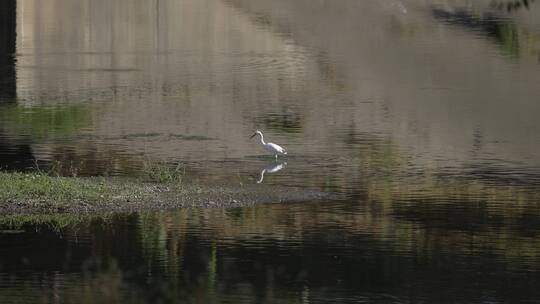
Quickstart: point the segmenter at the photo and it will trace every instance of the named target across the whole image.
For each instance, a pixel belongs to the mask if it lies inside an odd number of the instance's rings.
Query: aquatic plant
[[[143,170],[144,176],[148,181],[152,182],[172,184],[181,184],[183,177],[185,173],[185,168],[183,164],[179,162],[174,164],[168,164],[164,162],[159,162],[145,161],[143,164]]]

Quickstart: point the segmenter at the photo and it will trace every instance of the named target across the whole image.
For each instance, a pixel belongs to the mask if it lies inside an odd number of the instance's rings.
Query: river
[[[188,209],[103,215],[25,215],[0,217],[0,303],[533,303],[540,299],[540,85],[540,4],[532,1],[402,0],[271,0],[50,0],[4,0],[0,5],[0,166],[5,170],[51,169],[65,176],[137,176],[149,160],[184,166],[186,182],[235,186],[253,185],[311,190],[331,194],[329,199],[313,202],[282,202],[234,209]],[[259,128],[267,140],[284,146],[289,154],[276,160],[267,156],[257,140],[248,138]]]

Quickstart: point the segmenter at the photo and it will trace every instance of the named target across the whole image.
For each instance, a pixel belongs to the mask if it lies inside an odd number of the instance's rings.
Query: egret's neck
[[[260,132],[259,134],[260,136],[260,140],[263,145],[266,145],[266,142],[265,144],[263,136]]]

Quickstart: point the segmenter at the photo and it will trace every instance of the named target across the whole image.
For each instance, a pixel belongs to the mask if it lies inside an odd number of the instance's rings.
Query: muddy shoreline
[[[336,198],[337,194],[294,188],[284,188],[268,186],[263,187],[253,186],[244,186],[240,187],[208,185],[183,185],[179,187],[173,187],[157,184],[143,183],[134,195],[120,195],[107,199],[93,201],[78,198],[58,200],[46,197],[26,198],[12,198],[0,200],[0,215],[31,214],[90,214],[119,212],[152,211],[181,208],[230,208],[243,207],[269,203],[289,203],[310,202]]]

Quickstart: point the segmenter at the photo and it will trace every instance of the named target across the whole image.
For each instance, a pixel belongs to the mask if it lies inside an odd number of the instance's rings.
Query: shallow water
[[[0,165],[7,170],[51,169],[66,175],[138,175],[146,162],[161,161],[186,166],[185,180],[197,183],[291,187],[336,193],[339,199],[299,204],[276,204],[228,210],[176,210],[157,213],[109,215],[104,219],[73,216],[1,217],[0,240],[0,302],[212,302],[395,303],[534,302],[540,297],[540,155],[540,102],[540,4],[532,2],[436,1],[181,0],[177,1],[18,1],[0,2]],[[290,155],[277,161],[265,155],[257,141],[248,138],[256,128],[263,131],[267,139],[286,147]]]

